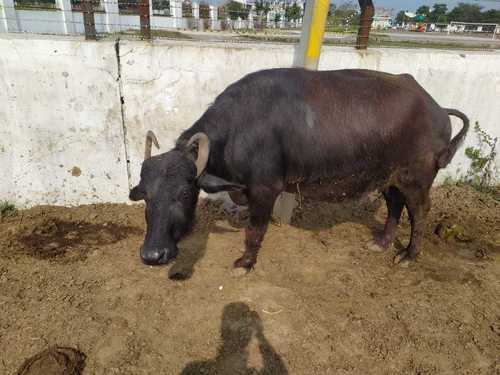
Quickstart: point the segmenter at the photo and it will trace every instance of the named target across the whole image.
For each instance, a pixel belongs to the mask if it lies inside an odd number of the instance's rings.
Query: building
[[[392,9],[380,8],[375,8],[375,14],[373,18],[372,27],[374,29],[386,29],[392,26]]]

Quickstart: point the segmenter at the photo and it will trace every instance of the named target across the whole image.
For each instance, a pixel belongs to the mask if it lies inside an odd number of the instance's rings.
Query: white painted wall
[[[107,42],[91,43],[68,39],[62,40],[31,38],[0,38],[0,200],[10,200],[21,206],[31,206],[37,204],[73,205],[96,202],[122,202],[126,200],[128,190],[121,121],[114,43]],[[78,177],[71,173],[75,166],[82,172]]]
[[[70,205],[98,202],[127,202],[128,184],[137,183],[143,154],[145,132],[152,128],[159,137],[162,151],[168,151],[181,131],[189,127],[226,86],[250,72],[266,68],[292,66],[294,49],[287,45],[227,44],[165,41],[152,43],[124,41],[120,47],[123,102],[132,179],[128,181],[114,46],[112,42],[88,42],[77,39],[12,38],[0,36],[0,181],[0,200],[8,199],[23,207],[42,203]],[[500,136],[500,52],[453,52],[430,50],[374,49],[361,53],[351,48],[328,47],[323,50],[320,69],[354,68],[358,67],[413,74],[441,105],[460,109],[492,135]],[[462,148],[445,173],[455,174],[456,167],[467,168]],[[76,166],[82,171],[79,177],[72,176],[71,169]],[[475,138],[472,130],[465,144],[474,144]]]

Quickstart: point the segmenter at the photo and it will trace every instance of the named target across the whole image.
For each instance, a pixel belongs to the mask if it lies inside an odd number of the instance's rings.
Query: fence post
[[[200,30],[199,11],[199,2],[195,1],[196,2],[192,2],[192,16],[194,19],[194,27],[198,30]]]
[[[181,27],[182,15],[182,1],[178,0],[171,0],[170,3],[170,10],[171,16],[173,19],[173,27],[175,28],[179,28]]]
[[[329,0],[311,0],[306,2],[306,6],[300,42],[296,57],[295,66],[301,66],[308,69],[317,70],[322,42],[324,34],[329,5]]]
[[[252,4],[248,15],[247,21],[248,29],[254,29],[254,18],[255,8],[255,4]]]
[[[214,5],[210,5],[209,7],[210,11],[210,27],[213,32],[214,29],[215,31],[217,27],[218,13],[218,7]]]
[[[361,9],[360,24],[357,36],[356,49],[367,49],[368,44],[369,40],[369,35],[375,11],[374,6],[372,0],[358,0]]]
[[[97,38],[95,26],[94,12],[93,7],[92,0],[83,0],[82,7],[83,5],[83,16],[85,32],[85,38],[88,40],[96,40]]]
[[[145,39],[150,40],[151,38],[150,15],[150,9],[149,0],[139,0],[139,4],[140,24],[142,37]]]
[[[0,0],[0,13],[2,26],[0,29],[1,31],[2,29],[6,32],[16,32],[20,31],[17,15],[16,11],[14,7],[14,0]]]
[[[73,34],[75,33],[75,29],[73,19],[72,9],[72,5],[70,0],[56,0],[56,4],[60,10],[61,12],[61,16],[65,34]]]
[[[118,0],[105,0],[101,3],[103,3],[105,15],[106,32],[110,33],[117,32],[121,31]]]

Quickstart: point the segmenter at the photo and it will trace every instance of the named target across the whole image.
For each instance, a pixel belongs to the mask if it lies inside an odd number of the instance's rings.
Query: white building
[[[385,29],[389,28],[392,24],[392,9],[380,8],[375,8],[375,14],[373,18],[372,27],[374,29]]]

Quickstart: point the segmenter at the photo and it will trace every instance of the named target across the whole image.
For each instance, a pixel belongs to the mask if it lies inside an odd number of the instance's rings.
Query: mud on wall
[[[292,66],[294,47],[285,45],[219,44],[165,41],[150,43],[126,41],[119,42],[118,55],[113,41],[88,42],[72,38],[15,37],[3,35],[0,39],[0,183],[0,200],[8,199],[23,207],[39,204],[74,205],[101,202],[128,202],[128,188],[138,180],[146,130],[151,129],[157,132],[163,152],[170,148],[181,131],[191,125],[226,86],[250,72],[266,68]],[[328,47],[324,50],[319,69],[361,68],[377,69],[397,73],[411,73],[442,106],[460,109],[492,135],[500,136],[500,129],[497,124],[500,114],[500,52],[467,52],[422,50],[374,49],[361,53],[350,48]],[[457,168],[465,169],[467,164],[462,149],[453,162],[441,175],[455,175]],[[476,135],[471,131],[465,144],[474,144]],[[453,120],[455,133],[462,124]]]

